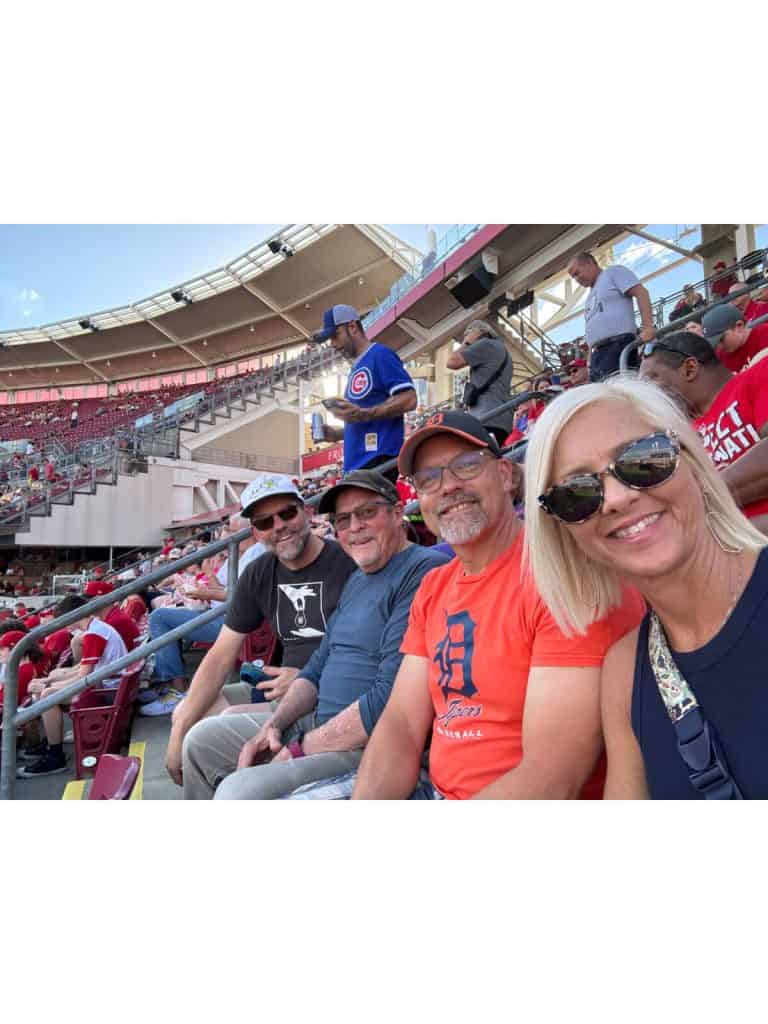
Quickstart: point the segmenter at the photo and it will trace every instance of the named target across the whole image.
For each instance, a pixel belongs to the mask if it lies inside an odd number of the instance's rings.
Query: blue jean
[[[179,626],[196,618],[202,613],[198,610],[179,608],[160,608],[151,612],[149,619],[150,636],[153,640],[162,636]],[[154,676],[159,682],[185,677],[186,670],[181,654],[180,641],[175,641],[156,651]],[[191,642],[213,643],[217,638],[224,620],[225,612],[221,616],[192,630],[185,638]]]
[[[598,382],[619,371],[621,351],[637,337],[631,333],[617,336],[609,343],[597,349],[592,350],[589,363],[589,374],[591,382]],[[629,369],[637,369],[639,365],[639,356],[636,349],[631,355],[629,362]]]

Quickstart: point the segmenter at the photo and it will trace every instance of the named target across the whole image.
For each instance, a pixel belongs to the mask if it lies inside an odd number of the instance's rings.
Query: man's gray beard
[[[486,527],[488,523],[488,517],[481,507],[477,506],[461,514],[461,518],[455,518],[449,523],[444,523],[439,519],[440,536],[443,541],[453,546],[469,543],[475,539]]]
[[[279,555],[280,559],[292,562],[301,557],[309,541],[311,534],[308,524],[305,532],[299,535],[294,539],[290,549],[282,548]],[[274,543],[265,545],[273,554],[278,555],[277,541],[275,539]]]

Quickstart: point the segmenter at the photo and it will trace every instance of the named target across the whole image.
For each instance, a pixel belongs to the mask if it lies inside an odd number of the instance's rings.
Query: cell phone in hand
[[[322,403],[325,408],[332,411],[335,409],[340,409],[345,407],[345,400],[335,397],[330,398],[322,399]]]

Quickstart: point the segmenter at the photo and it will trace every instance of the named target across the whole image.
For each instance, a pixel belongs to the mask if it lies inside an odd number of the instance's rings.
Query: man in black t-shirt
[[[245,636],[267,620],[283,646],[282,667],[263,670],[273,678],[267,683],[258,684],[268,700],[280,699],[324,638],[327,624],[334,611],[348,577],[358,567],[335,541],[321,539],[311,532],[311,516],[292,481],[288,477],[260,476],[250,483],[241,496],[243,515],[251,521],[255,538],[268,549],[240,575],[234,596],[218,638],[197,669],[184,700],[175,708],[166,757],[167,770],[177,784],[182,784],[181,759],[183,740],[190,728],[203,718],[230,709],[221,690],[238,657]]]

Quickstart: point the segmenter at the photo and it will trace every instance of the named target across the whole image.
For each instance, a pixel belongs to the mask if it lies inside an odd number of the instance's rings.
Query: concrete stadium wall
[[[32,518],[29,531],[16,533],[16,543],[25,546],[143,546],[157,543],[171,522],[235,503],[244,486],[259,473],[253,470],[158,458],[150,460],[149,472],[132,477],[120,476],[116,486],[99,486],[95,495],[77,494],[74,506],[54,506],[50,517]]]
[[[268,414],[242,426],[236,426],[237,421],[233,416],[233,430],[220,435],[215,439],[215,447],[229,451],[246,452],[251,455],[264,455],[293,458],[298,458],[298,427],[295,413],[279,410]]]

